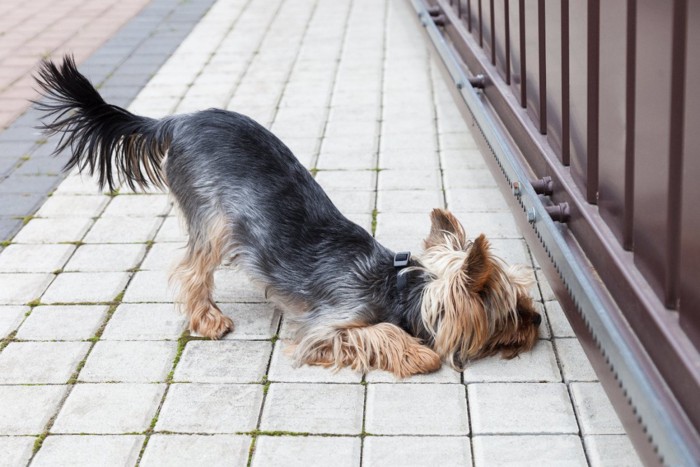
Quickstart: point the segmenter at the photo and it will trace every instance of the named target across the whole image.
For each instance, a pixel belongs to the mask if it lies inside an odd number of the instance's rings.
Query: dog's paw
[[[396,365],[392,368],[392,372],[399,378],[403,378],[418,374],[432,373],[440,369],[442,365],[441,357],[433,350],[423,345],[418,345],[408,348],[400,364]]]
[[[234,324],[232,319],[220,312],[216,313],[209,313],[202,318],[196,323],[191,323],[190,330],[200,335],[214,340],[218,340],[226,334],[234,329]]]

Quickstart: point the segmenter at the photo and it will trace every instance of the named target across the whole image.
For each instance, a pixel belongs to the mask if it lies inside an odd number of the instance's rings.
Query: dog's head
[[[528,292],[533,283],[531,271],[523,266],[507,266],[498,258],[491,254],[489,244],[483,234],[473,241],[468,241],[462,226],[452,214],[445,210],[435,209],[431,214],[432,230],[424,242],[425,250],[420,256],[420,261],[433,278],[424,289],[421,311],[423,324],[432,338],[435,351],[455,368],[462,369],[468,360],[500,353],[506,358],[513,358],[523,351],[530,350],[536,343],[541,316],[536,310]]]

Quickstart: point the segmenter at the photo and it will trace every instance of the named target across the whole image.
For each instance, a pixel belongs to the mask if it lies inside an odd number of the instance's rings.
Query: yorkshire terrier
[[[424,251],[412,257],[408,252],[394,253],[376,241],[369,233],[342,215],[310,173],[278,138],[252,119],[238,113],[215,109],[157,119],[140,116],[105,102],[86,77],[79,73],[72,57],[65,57],[61,66],[44,60],[37,77],[46,99],[36,103],[50,121],[41,126],[49,134],[62,133],[55,154],[70,147],[72,155],[65,166],[98,175],[99,186],[113,188],[124,183],[132,189],[150,187],[169,188],[186,221],[189,236],[185,256],[173,274],[180,284],[178,301],[189,319],[189,330],[216,340],[233,329],[233,321],[222,313],[212,299],[214,270],[225,261],[237,266],[265,290],[267,297],[290,314],[297,327],[290,352],[297,363],[339,368],[347,366],[362,372],[383,368],[399,377],[436,371],[443,361],[460,370],[469,360],[500,353],[508,359],[534,347],[541,318],[528,294],[532,275],[526,267],[508,266],[492,254],[484,234],[469,242],[461,224],[448,210],[436,209],[431,212],[432,227],[424,243]]]

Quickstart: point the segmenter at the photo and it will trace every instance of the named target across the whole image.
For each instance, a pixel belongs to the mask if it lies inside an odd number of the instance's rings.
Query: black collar
[[[399,291],[405,288],[407,284],[407,274],[400,274],[401,269],[407,267],[409,263],[411,255],[410,251],[403,251],[395,254],[394,257],[394,267],[397,272],[397,288]]]

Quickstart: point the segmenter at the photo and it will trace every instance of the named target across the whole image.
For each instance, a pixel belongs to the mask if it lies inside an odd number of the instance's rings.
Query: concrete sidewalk
[[[538,286],[533,292],[545,315],[539,343],[532,352],[510,361],[493,358],[472,363],[462,374],[445,367],[437,373],[398,381],[379,371],[363,375],[345,369],[337,373],[314,367],[293,368],[283,351],[289,331],[282,316],[238,272],[224,268],[217,272],[217,301],[236,324],[236,330],[219,342],[189,336],[182,317],[175,312],[167,280],[169,267],[181,256],[185,238],[167,194],[99,193],[93,180],[71,173],[0,253],[0,465],[217,465],[290,466],[639,465],[631,445],[544,278],[537,269]],[[428,214],[433,207],[445,207],[456,213],[472,238],[484,231],[504,260],[536,266],[433,62],[403,0],[218,0],[128,107],[134,112],[155,117],[217,106],[253,116],[287,143],[345,214],[394,250],[418,249],[429,228]]]

